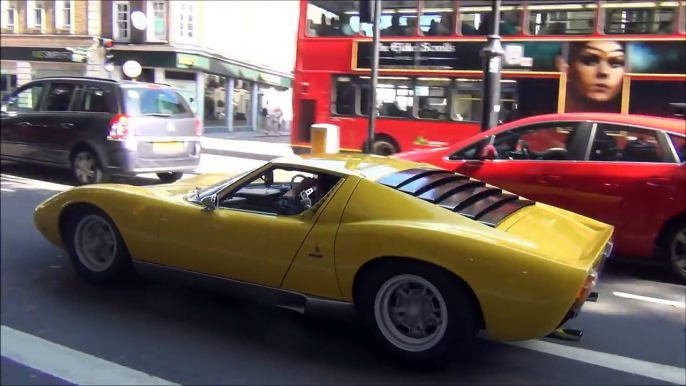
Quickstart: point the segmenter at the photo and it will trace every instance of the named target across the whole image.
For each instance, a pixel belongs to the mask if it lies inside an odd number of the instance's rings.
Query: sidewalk
[[[268,136],[261,132],[247,131],[240,131],[231,133],[225,132],[213,132],[205,133],[201,141],[203,149],[203,153],[216,155],[250,159],[262,161],[269,161],[274,158],[295,155],[290,146],[290,132],[280,132],[278,136],[274,135]]]

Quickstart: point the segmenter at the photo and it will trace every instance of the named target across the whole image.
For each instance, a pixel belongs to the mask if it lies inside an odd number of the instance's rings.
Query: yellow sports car
[[[433,166],[377,156],[351,155],[329,155],[281,158],[238,176],[203,175],[166,185],[139,187],[121,184],[103,184],[79,187],[58,194],[37,206],[34,217],[37,228],[52,243],[67,250],[76,271],[83,279],[96,283],[115,282],[135,272],[160,273],[179,281],[188,279],[292,309],[304,309],[308,299],[317,298],[353,304],[364,322],[390,356],[411,367],[430,368],[447,364],[455,355],[468,352],[481,328],[494,340],[510,341],[540,338],[561,330],[561,325],[577,314],[583,303],[598,296],[592,291],[605,258],[610,252],[613,227],[557,208],[533,202],[478,181]]]

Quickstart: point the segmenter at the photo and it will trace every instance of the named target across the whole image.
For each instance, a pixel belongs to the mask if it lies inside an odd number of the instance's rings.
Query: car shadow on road
[[[2,173],[18,177],[37,180],[57,184],[75,186],[76,182],[68,170],[47,166],[40,166],[29,164],[25,164],[6,161],[2,161],[0,169]],[[128,184],[138,186],[162,184],[162,181],[156,178],[148,178],[137,176],[128,177],[122,176],[114,176],[107,182]]]
[[[369,384],[371,379],[376,384],[455,384],[506,383],[501,371],[503,366],[516,372],[518,366],[524,366],[516,348],[482,340],[471,357],[442,371],[422,373],[394,366],[377,353],[368,333],[358,323],[349,309],[338,312],[314,312],[301,315],[289,310],[259,305],[194,287],[179,287],[144,278],[135,280],[119,288],[92,286],[79,281],[67,264],[60,264],[61,269],[34,269],[31,281],[41,283],[31,298],[49,298],[51,315],[49,327],[39,319],[32,319],[22,327],[25,331],[38,330],[62,331],[59,335],[42,337],[66,345],[71,345],[70,341],[60,341],[76,326],[90,326],[86,329],[78,328],[79,341],[87,346],[78,346],[80,350],[102,357],[111,356],[121,358],[120,364],[134,368],[141,364],[133,362],[128,363],[126,358],[151,358],[148,371],[178,382],[225,384],[239,382],[236,368],[248,374],[267,363],[271,364],[246,382],[268,384],[288,373],[288,383],[309,384]],[[169,373],[170,364],[182,360],[185,366],[192,366],[194,374],[213,374],[211,379],[184,379],[188,372],[181,366]],[[221,367],[216,367],[213,358],[222,358]],[[533,375],[525,383],[531,384],[537,377]],[[17,317],[9,310],[8,321]],[[500,362],[497,373],[491,367]],[[21,295],[10,290],[13,296]]]
[[[674,284],[683,286],[685,283],[681,280],[665,265],[651,259],[645,259],[614,257],[607,260],[601,275],[601,281],[625,280],[626,279],[656,282],[667,284]]]

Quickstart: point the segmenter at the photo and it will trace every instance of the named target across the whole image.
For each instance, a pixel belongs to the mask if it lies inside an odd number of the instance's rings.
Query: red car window
[[[663,162],[662,149],[657,139],[657,131],[624,126],[607,124],[600,124],[597,129],[593,142],[590,158],[591,161],[620,162],[643,162],[658,163]]]
[[[686,162],[686,137],[678,136],[674,135],[670,135],[670,138],[675,149],[678,157],[678,161],[681,162]]]

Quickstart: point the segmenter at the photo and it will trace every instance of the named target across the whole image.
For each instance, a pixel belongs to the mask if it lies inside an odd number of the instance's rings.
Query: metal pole
[[[379,52],[380,21],[381,11],[381,4],[382,0],[370,0],[374,2],[373,29],[373,39],[371,71],[370,88],[368,129],[367,154],[373,154],[374,133],[377,111],[377,97],[376,90],[378,82]]]
[[[483,61],[483,76],[482,99],[481,124],[481,132],[485,131],[497,126],[500,109],[500,86],[502,66],[502,60],[505,54],[501,44],[499,33],[500,15],[500,0],[493,0],[490,31],[487,46],[482,49],[481,54]]]

